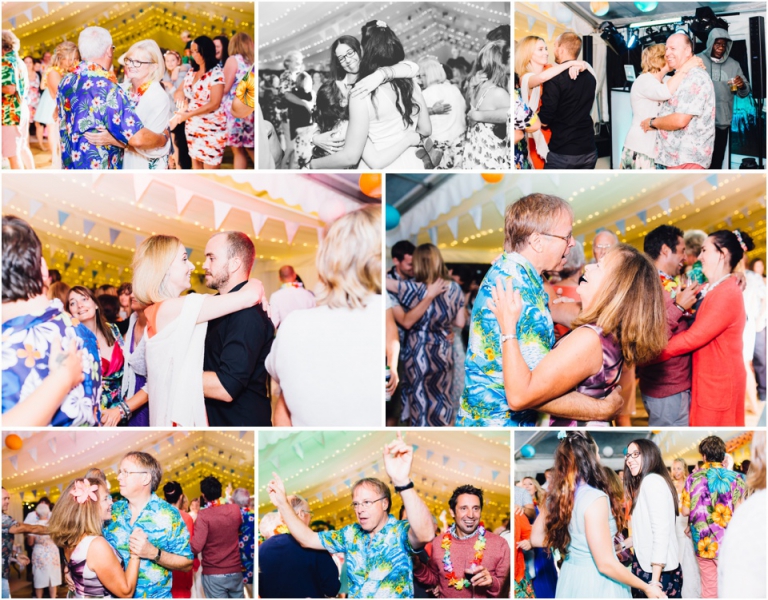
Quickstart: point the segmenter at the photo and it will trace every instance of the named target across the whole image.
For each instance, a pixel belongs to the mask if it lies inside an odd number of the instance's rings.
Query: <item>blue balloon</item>
[[[520,448],[521,455],[525,458],[532,458],[535,456],[536,452],[535,448],[529,444],[525,444]]]
[[[400,219],[400,214],[398,210],[394,207],[388,204],[386,206],[386,230],[391,230],[395,228],[399,225]]]
[[[651,12],[655,10],[658,6],[658,2],[634,2],[635,6],[641,11],[645,13]]]

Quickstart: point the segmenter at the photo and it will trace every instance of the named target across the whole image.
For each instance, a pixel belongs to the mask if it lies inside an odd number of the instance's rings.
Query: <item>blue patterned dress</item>
[[[464,305],[464,297],[459,285],[452,281],[446,291],[434,299],[422,317],[408,332],[401,355],[404,368],[404,379],[401,392],[403,400],[401,420],[412,426],[453,426],[455,418],[451,397],[454,358],[452,345],[446,338],[451,329],[451,324]],[[406,311],[415,307],[426,295],[427,285],[413,281],[400,281],[398,297],[400,303]]]

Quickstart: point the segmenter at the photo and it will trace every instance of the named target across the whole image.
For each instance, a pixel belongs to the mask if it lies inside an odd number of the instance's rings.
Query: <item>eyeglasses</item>
[[[146,474],[149,472],[145,471],[130,471],[122,470],[122,469],[117,472],[117,477],[124,476],[122,475],[139,474]]]
[[[625,457],[625,461],[628,461],[629,459],[636,460],[640,457],[641,453],[639,451],[635,451],[635,452],[627,454]]]
[[[382,497],[375,500],[368,500],[360,502],[351,502],[352,509],[356,511],[359,509],[369,509],[373,504],[386,498],[387,497]]]
[[[595,249],[606,250],[611,248],[615,244],[594,244],[593,246]]]
[[[565,241],[569,244],[573,237],[572,234],[572,230],[567,236],[555,235],[557,234],[544,233],[540,234],[550,237],[554,237]]]
[[[354,59],[357,54],[354,50],[350,49],[349,51],[344,54],[340,56],[337,55],[337,59],[341,62],[344,61],[348,62]]]
[[[151,61],[140,61],[128,58],[127,57],[124,61],[126,66],[134,68],[139,68],[143,65],[153,64],[153,62]]]

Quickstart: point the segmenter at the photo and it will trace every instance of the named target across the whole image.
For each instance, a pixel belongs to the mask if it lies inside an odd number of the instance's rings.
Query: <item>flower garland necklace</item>
[[[445,552],[443,558],[443,568],[445,572],[445,576],[451,586],[458,590],[466,588],[471,585],[469,580],[464,577],[459,577],[454,570],[451,560],[450,550],[455,532],[456,525],[452,524],[448,532],[443,535],[441,546]],[[484,550],[486,546],[485,527],[481,522],[478,528],[478,538],[473,547],[475,552],[474,557],[470,564],[480,566],[482,562]]]
[[[132,88],[130,94],[131,99],[134,103],[134,104],[138,105],[140,99],[144,94],[148,90],[152,83],[152,81],[147,81],[140,85],[135,91]]]

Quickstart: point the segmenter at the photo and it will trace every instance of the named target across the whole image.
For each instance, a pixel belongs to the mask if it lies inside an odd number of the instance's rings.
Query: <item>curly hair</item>
[[[608,495],[611,510],[620,531],[624,525],[624,515],[620,500],[613,496],[605,473],[598,459],[597,445],[591,435],[585,431],[569,431],[556,449],[554,457],[554,472],[548,491],[546,504],[547,508],[545,543],[545,547],[557,549],[565,558],[571,541],[569,529],[573,511],[577,486],[584,484],[602,491]]]

